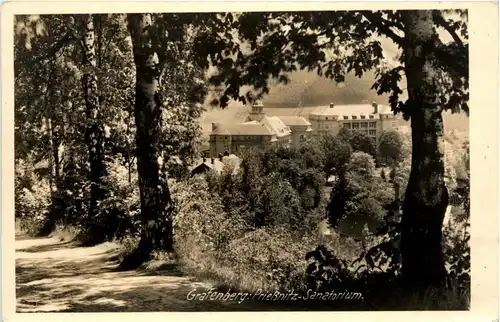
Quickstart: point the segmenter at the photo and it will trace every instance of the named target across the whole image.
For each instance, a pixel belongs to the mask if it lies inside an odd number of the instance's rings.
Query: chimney
[[[373,102],[372,104],[373,110],[373,114],[377,114],[378,112],[378,106],[376,102]]]
[[[214,164],[214,157],[211,158],[211,163]]]
[[[329,106],[331,108],[335,107],[334,106],[334,104],[332,101]]]
[[[203,157],[203,163],[207,162],[206,161],[206,157]]]
[[[219,123],[212,123],[212,131],[216,131],[219,127]]]
[[[221,161],[222,163],[223,156],[220,152],[218,156],[219,157],[219,161]]]

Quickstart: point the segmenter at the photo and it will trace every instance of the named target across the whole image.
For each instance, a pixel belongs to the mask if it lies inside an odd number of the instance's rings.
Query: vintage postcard
[[[274,319],[494,321],[498,316],[498,5],[490,2],[136,2],[16,2],[2,4],[2,318],[6,321],[100,319]]]

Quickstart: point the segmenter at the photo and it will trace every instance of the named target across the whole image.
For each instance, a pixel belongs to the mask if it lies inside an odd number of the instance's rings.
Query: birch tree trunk
[[[412,282],[421,287],[442,282],[446,274],[441,241],[442,237],[442,227],[444,216],[448,202],[448,193],[444,180],[444,149],[442,109],[438,104],[435,87],[439,86],[433,55],[438,39],[433,24],[431,11],[421,11],[404,11],[403,16],[405,27],[405,43],[403,48],[411,117],[412,137],[412,166],[403,206],[401,245],[402,261],[402,273],[406,280]]]
[[[106,168],[104,162],[104,132],[99,103],[97,81],[97,77],[95,72],[96,66],[96,59],[94,42],[95,38],[94,31],[93,15],[88,14],[83,17],[84,34],[82,39],[83,53],[83,67],[84,73],[82,79],[86,111],[86,119],[87,123],[85,136],[85,140],[89,151],[90,173],[90,180],[91,184],[89,213],[89,217],[91,221],[88,233],[89,243],[94,244],[99,243],[104,241],[105,237],[101,229],[97,228],[96,220],[98,213],[98,203],[105,197],[105,185],[104,180],[106,176]]]
[[[153,38],[152,30],[153,24],[151,14],[128,14],[128,26],[132,41],[134,60],[136,68],[136,88],[134,112],[137,130],[136,135],[137,166],[139,178],[141,207],[141,223],[142,229],[140,242],[138,248],[130,258],[128,264],[124,262],[123,267],[133,268],[149,258],[151,251],[157,249],[171,250],[173,246],[172,237],[172,202],[166,178],[166,174],[161,172],[162,155],[157,142],[161,126],[161,103],[159,97],[159,89],[160,67],[158,56],[152,46]]]

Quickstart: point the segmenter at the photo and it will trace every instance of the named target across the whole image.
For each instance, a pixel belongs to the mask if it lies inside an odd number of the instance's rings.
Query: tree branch
[[[63,46],[68,44],[76,40],[76,38],[73,33],[68,33],[68,34],[57,42],[48,50],[47,57],[50,57],[56,54]]]
[[[450,24],[446,21],[439,11],[435,10],[434,13],[433,18],[435,23],[446,30],[452,37],[455,42],[462,47],[463,43],[462,41],[455,31],[451,28]]]
[[[102,56],[105,58],[106,56],[106,52],[109,46],[114,38],[118,33],[120,28],[120,25],[118,25],[109,39],[105,46],[103,50]],[[102,30],[101,31],[102,33]]]
[[[403,38],[394,33],[387,24],[391,23],[385,19],[376,16],[373,12],[369,11],[363,11],[362,14],[368,21],[376,26],[380,31],[382,33],[395,42],[396,44],[401,45],[403,44]]]

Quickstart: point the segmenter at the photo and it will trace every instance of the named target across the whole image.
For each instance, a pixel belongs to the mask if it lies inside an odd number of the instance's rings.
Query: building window
[[[325,130],[329,130],[327,129],[329,128],[327,124],[325,124]]]
[[[352,118],[353,119],[357,119],[357,116],[353,115]]]
[[[326,120],[328,120],[328,117],[326,117]]]
[[[364,122],[361,123],[361,128],[365,129],[368,128],[368,123]]]
[[[250,136],[248,136],[247,139],[250,140],[253,138]]]
[[[361,119],[365,119],[365,115],[361,115],[361,117],[360,115]]]
[[[359,123],[352,123],[352,128],[355,129],[359,129]]]
[[[374,115],[369,115],[369,118],[372,119],[374,118]]]
[[[370,136],[376,136],[376,130],[370,130],[369,133]]]
[[[347,120],[348,118],[348,116],[343,116],[344,120]]]
[[[376,122],[370,122],[369,125],[370,128],[376,128]]]

